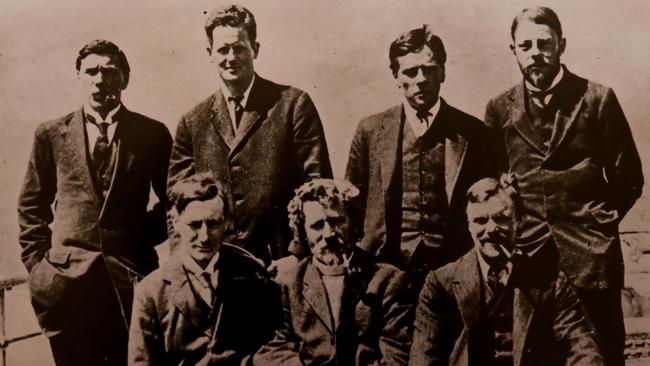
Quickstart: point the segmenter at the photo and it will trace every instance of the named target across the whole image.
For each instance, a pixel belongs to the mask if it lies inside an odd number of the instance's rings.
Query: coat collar
[[[402,155],[400,150],[405,120],[403,106],[400,105],[392,108],[386,113],[382,122],[378,138],[379,142],[379,150],[381,162],[381,183],[385,198],[388,198],[392,191],[391,187],[396,170],[397,158]],[[445,187],[448,201],[448,205],[451,202],[467,149],[468,144],[466,139],[460,133],[449,133],[445,140]],[[432,124],[432,129],[444,123],[454,123],[450,115],[452,108],[441,98],[439,102],[441,103],[440,110]]]
[[[312,261],[312,257],[306,258],[306,266],[303,277],[303,296],[312,308],[319,319],[332,335],[337,330],[342,323],[349,320],[354,317],[355,313],[354,309],[365,293],[370,279],[373,273],[372,267],[374,262],[367,253],[359,249],[355,249],[349,268],[349,272],[345,275],[344,286],[342,297],[339,317],[338,318],[339,322],[335,325],[330,309],[326,290],[321,275]]]
[[[244,111],[240,123],[236,132],[234,131],[226,100],[220,88],[214,95],[213,102],[211,106],[212,116],[212,121],[217,131],[224,141],[230,150],[229,158],[239,150],[248,136],[266,114],[268,109],[266,98],[270,97],[267,92],[269,82],[255,74],[247,103],[244,107]]]
[[[114,137],[116,143],[117,153],[117,158],[110,185],[108,192],[102,203],[100,194],[94,183],[90,166],[89,155],[93,147],[87,145],[87,141],[83,108],[79,109],[72,114],[68,127],[65,146],[67,154],[66,158],[71,166],[78,170],[77,174],[83,182],[87,192],[92,192],[93,202],[97,205],[101,204],[100,219],[105,211],[115,184],[123,173],[125,166],[130,160],[127,152],[124,146],[124,139],[132,137],[135,132],[131,127],[129,112],[123,104],[112,118],[118,122]]]
[[[559,103],[559,108],[555,115],[553,132],[551,138],[548,149],[543,143],[534,128],[526,112],[526,89],[524,80],[517,86],[513,88],[509,96],[510,102],[510,120],[512,125],[515,129],[522,137],[526,141],[542,155],[547,156],[551,156],[562,143],[575,121],[584,103],[583,94],[578,87],[578,77],[570,72],[565,68],[564,77],[557,86],[550,103]]]

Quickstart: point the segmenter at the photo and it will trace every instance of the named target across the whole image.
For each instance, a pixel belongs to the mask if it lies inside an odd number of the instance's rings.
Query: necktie
[[[426,127],[427,129],[429,126],[429,118],[431,115],[431,113],[427,110],[420,110],[416,112],[416,116]]]
[[[97,124],[101,135],[97,139],[92,154],[93,160],[96,170],[96,177],[101,189],[104,190],[108,188],[107,184],[110,184],[110,180],[107,181],[104,176],[108,167],[108,162],[110,158],[110,145],[108,139],[108,131],[109,123],[103,122]]]
[[[489,286],[494,293],[499,292],[503,288],[503,284],[501,282],[501,278],[505,269],[503,266],[495,265],[491,265],[488,271],[487,281]]]
[[[228,101],[234,103],[235,117],[235,123],[236,127],[238,127],[242,117],[244,109],[242,105],[241,104],[242,99],[243,101],[243,96],[230,96],[232,97],[228,97]]]
[[[215,288],[212,282],[212,276],[210,273],[206,272],[202,272],[201,274],[201,278],[202,278],[207,289],[209,289],[210,299],[209,303],[211,306],[214,302],[215,298]]]
[[[543,109],[544,108],[548,105],[547,101],[548,97],[552,95],[553,90],[535,91],[530,90],[530,95],[534,103],[539,107]]]

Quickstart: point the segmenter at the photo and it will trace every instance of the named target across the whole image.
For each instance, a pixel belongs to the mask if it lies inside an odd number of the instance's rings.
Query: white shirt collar
[[[198,277],[201,273],[206,272],[211,274],[215,272],[217,264],[219,257],[219,251],[214,255],[208,263],[205,268],[201,268],[201,267],[190,255],[186,250],[181,250],[180,257],[182,263],[186,268],[187,270],[191,272]]]
[[[246,104],[248,99],[253,85],[256,78],[256,74],[253,74],[253,77],[249,85],[243,94],[243,97],[240,103],[242,107],[246,108]],[[221,90],[224,97],[229,106],[233,103],[229,102],[228,98],[233,96],[223,82],[221,84]]]
[[[111,124],[114,122],[113,118],[123,105],[120,102],[115,108],[108,112],[105,119],[101,118],[102,117],[85,102],[83,106],[83,111],[85,115],[93,118],[98,124],[103,122]],[[89,122],[91,121],[86,121]]]
[[[544,90],[550,90],[554,88],[562,79],[564,75],[564,67],[563,64],[560,68],[559,72],[557,73],[550,86]],[[531,91],[538,92],[544,91],[543,90],[535,86],[527,80],[525,80],[526,88]]]
[[[436,117],[440,110],[441,103],[441,99],[439,96],[435,103],[429,110],[430,115],[427,119],[428,123],[424,124],[417,116],[417,112],[408,102],[405,97],[402,103],[404,107],[404,111],[406,119],[410,126],[416,137],[421,137],[431,126]]]

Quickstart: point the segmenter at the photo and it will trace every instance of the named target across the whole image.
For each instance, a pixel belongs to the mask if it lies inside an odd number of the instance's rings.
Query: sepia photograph
[[[650,5],[643,1],[475,0],[338,1],[92,0],[0,0],[0,170],[0,366],[165,365],[409,365],[413,366],[650,365],[650,197],[644,182],[650,161],[650,61]]]

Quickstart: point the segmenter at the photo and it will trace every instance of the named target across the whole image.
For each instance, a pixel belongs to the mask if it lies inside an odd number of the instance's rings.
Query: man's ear
[[[565,39],[564,37],[559,40],[559,48],[560,54],[561,56],[564,52],[566,48],[566,37]]]
[[[206,50],[209,56],[213,55],[212,54],[212,47],[208,46],[207,48],[206,46]]]
[[[180,216],[179,212],[177,211],[176,207],[174,207],[170,209],[169,213],[171,218],[171,222],[175,230],[175,228],[176,224]]]
[[[445,66],[443,64],[440,70],[440,82],[441,84],[444,83],[446,76]]]
[[[510,49],[513,54],[515,54],[515,47],[514,43],[511,43],[509,46]]]
[[[252,46],[254,53],[254,60],[258,56],[260,48],[260,44],[259,42],[255,42]]]

